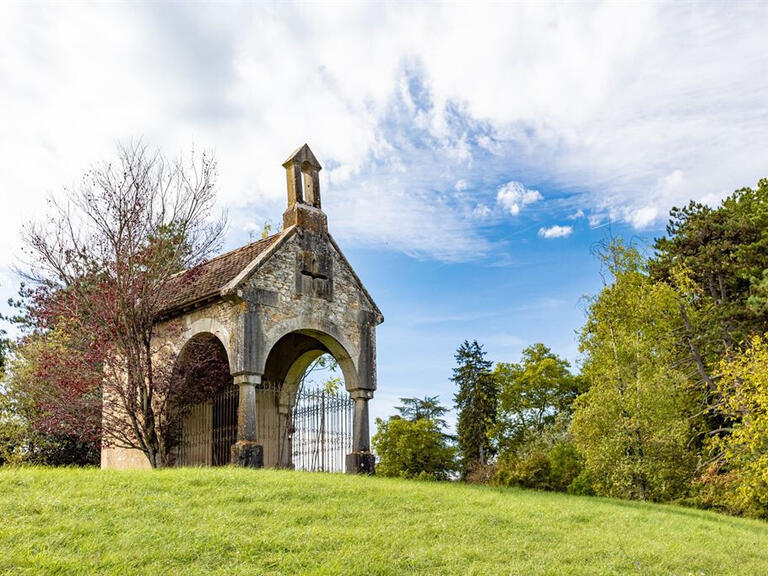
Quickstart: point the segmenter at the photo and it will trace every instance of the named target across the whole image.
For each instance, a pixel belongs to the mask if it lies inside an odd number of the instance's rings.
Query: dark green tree
[[[464,478],[475,469],[486,466],[494,453],[493,434],[496,425],[498,394],[498,382],[491,372],[492,362],[486,359],[486,353],[476,340],[471,343],[466,341],[459,347],[455,356],[458,365],[453,369],[452,382],[459,388],[454,398],[458,416],[457,427],[458,444],[461,457],[461,473]]]
[[[736,191],[715,208],[693,202],[684,207],[671,209],[666,236],[655,240],[656,257],[650,261],[651,277],[672,285],[690,310],[680,307],[686,336],[686,344],[703,387],[712,394],[711,405],[716,403],[715,373],[721,359],[732,354],[742,341],[765,330],[768,320],[766,273],[768,269],[768,179],[762,179],[756,189],[744,188]]]
[[[414,421],[421,419],[431,420],[437,423],[442,430],[447,425],[443,417],[447,413],[448,409],[440,404],[438,396],[426,396],[423,398],[400,398],[402,405],[395,407],[403,419]]]
[[[755,188],[743,188],[736,191],[714,208],[693,201],[684,207],[671,209],[666,236],[655,240],[656,256],[650,262],[651,277],[655,280],[670,284],[677,294],[684,357],[678,367],[696,375],[698,396],[696,404],[697,432],[691,444],[701,450],[702,463],[717,461],[725,456],[711,450],[721,444],[711,439],[728,436],[741,419],[739,413],[724,409],[729,401],[718,382],[722,361],[730,362],[738,355],[750,338],[763,333],[768,325],[768,179],[761,179]]]

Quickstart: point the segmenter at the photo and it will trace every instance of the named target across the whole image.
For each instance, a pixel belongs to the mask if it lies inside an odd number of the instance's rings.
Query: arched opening
[[[344,471],[346,453],[351,452],[354,402],[344,388],[356,380],[356,374],[350,357],[339,343],[325,334],[309,331],[299,331],[285,335],[276,342],[268,355],[262,380],[262,397],[259,403],[259,436],[264,452],[264,465],[320,471]]]
[[[225,347],[217,337],[209,333],[202,333],[196,335],[187,342],[178,357],[174,368],[181,392],[177,406],[181,413],[176,466],[221,466],[229,463],[231,446],[237,441],[237,423],[238,389],[233,383]]]

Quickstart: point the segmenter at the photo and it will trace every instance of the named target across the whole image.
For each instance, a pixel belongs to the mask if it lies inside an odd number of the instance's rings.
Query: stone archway
[[[321,429],[315,431],[319,438],[312,450],[323,452],[318,455],[318,462],[333,462],[331,469],[344,470],[345,455],[353,451],[355,443],[353,423],[354,394],[346,391],[357,391],[359,378],[356,365],[347,349],[331,335],[315,329],[302,329],[289,332],[276,339],[265,354],[264,371],[257,383],[241,383],[242,398],[247,401],[253,388],[254,407],[242,406],[243,413],[256,412],[255,442],[260,448],[261,465],[268,467],[305,467],[307,462],[294,462],[293,457],[306,452],[309,433],[306,429],[308,412],[313,415]],[[309,367],[322,355],[332,356],[340,368],[346,388],[339,391],[311,390],[299,390],[299,385]],[[367,433],[364,427],[358,427],[365,438],[358,437],[357,444],[367,447]],[[297,413],[297,400],[301,406],[304,417]],[[329,469],[322,465],[319,469]]]
[[[230,369],[229,356],[225,345],[217,335],[211,332],[198,331],[185,341],[176,359],[174,370],[183,384],[185,394],[180,397],[177,409],[181,414],[176,440],[175,463],[180,466],[218,466],[230,463],[231,447],[237,440],[237,411],[239,390],[234,384]]]

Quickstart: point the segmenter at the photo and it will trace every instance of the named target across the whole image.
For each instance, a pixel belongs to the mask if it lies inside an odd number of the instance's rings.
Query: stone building
[[[332,354],[342,372],[349,402],[351,447],[346,459],[346,472],[372,472],[374,460],[369,447],[369,404],[376,388],[376,326],[384,320],[382,314],[328,231],[326,214],[322,210],[318,172],[322,168],[306,144],[294,152],[283,165],[286,170],[288,203],[280,232],[217,257],[173,279],[175,288],[158,320],[157,338],[168,340],[182,359],[186,345],[201,338],[213,342],[226,358],[232,378],[229,404],[212,400],[191,410],[184,423],[186,435],[198,434],[203,439],[177,459],[180,464],[204,465],[228,462],[244,466],[292,466],[291,452],[279,443],[289,435],[290,416],[296,404],[298,384],[308,366],[322,354]],[[136,451],[106,447],[102,452],[102,468],[146,467],[145,457]],[[218,421],[223,422],[231,412],[232,431],[223,454],[212,452]]]

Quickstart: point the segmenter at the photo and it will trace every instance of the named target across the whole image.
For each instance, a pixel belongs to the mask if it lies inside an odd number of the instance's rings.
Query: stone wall
[[[374,311],[372,304],[360,288],[357,280],[344,259],[329,241],[299,230],[251,277],[244,295],[249,302],[250,311],[259,317],[254,321],[257,325],[250,335],[258,342],[258,351],[252,368],[254,372],[263,373],[267,355],[274,343],[287,333],[297,330],[316,330],[334,338],[348,354],[357,372],[364,345],[373,345],[366,331]],[[322,271],[324,278],[315,278],[303,273],[305,256],[308,251],[325,254],[326,262]],[[307,289],[307,277],[315,283],[323,282],[327,285],[314,291]]]

